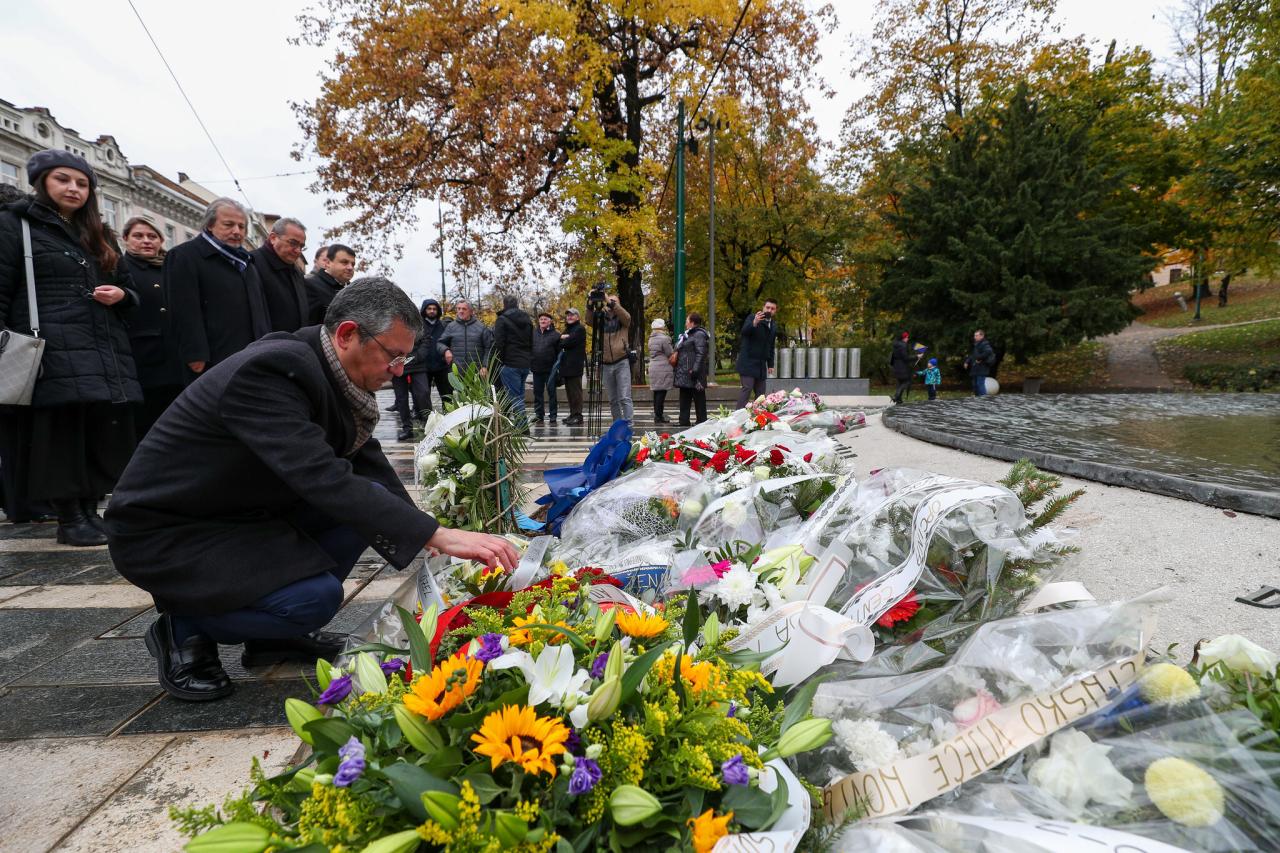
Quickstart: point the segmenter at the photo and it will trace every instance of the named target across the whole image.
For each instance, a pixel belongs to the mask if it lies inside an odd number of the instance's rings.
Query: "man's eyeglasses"
[[[297,250],[301,251],[306,249],[306,246],[305,242],[290,238],[281,238],[281,241],[290,247]]]
[[[387,366],[392,369],[406,366],[414,360],[414,355],[393,356],[392,352],[379,341],[377,337],[373,335],[368,335],[383,351],[387,356],[389,360]],[[368,334],[362,327],[361,329],[362,334]]]

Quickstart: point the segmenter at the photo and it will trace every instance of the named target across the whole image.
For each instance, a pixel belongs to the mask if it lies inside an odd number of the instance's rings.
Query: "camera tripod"
[[[589,299],[588,308],[592,315],[590,353],[588,358],[587,373],[586,425],[588,435],[596,439],[604,433],[602,410],[604,402],[603,385],[603,372],[604,326],[608,318],[603,299],[599,300]]]

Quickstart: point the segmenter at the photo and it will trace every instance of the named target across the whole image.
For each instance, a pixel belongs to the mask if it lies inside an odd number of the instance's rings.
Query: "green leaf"
[[[189,853],[260,853],[268,848],[271,842],[269,832],[264,828],[255,824],[239,822],[219,826],[192,839],[184,848]]]
[[[574,647],[580,651],[586,653],[590,651],[584,640],[575,632],[558,626],[544,623],[523,625],[522,628],[529,629],[541,629],[548,630],[565,636]]]
[[[408,830],[375,840],[362,849],[361,853],[410,853],[418,848],[421,839],[416,830]]]
[[[773,812],[773,799],[756,787],[732,785],[721,801],[721,809],[727,811],[731,810],[734,814],[734,820],[750,830],[755,830],[765,826]]]
[[[460,768],[463,762],[463,756],[460,750],[454,746],[447,746],[438,750],[422,762],[422,767],[442,777],[450,777]]]
[[[786,810],[789,804],[789,792],[787,784],[781,774],[775,772],[777,786],[771,795],[772,803],[772,811],[768,819],[759,829],[763,831],[767,830],[776,824]]]
[[[505,847],[514,847],[524,841],[528,831],[528,824],[510,811],[494,811],[490,813],[493,820],[493,834]]]
[[[422,801],[422,794],[428,791],[436,791],[457,795],[459,790],[457,786],[432,774],[420,767],[403,761],[399,761],[381,769],[383,774],[387,777],[395,794],[406,809],[420,822],[428,820],[429,815]]]
[[[465,781],[469,782],[480,804],[487,805],[507,790],[503,787],[498,785],[490,774],[483,772],[466,774],[462,777]]]
[[[318,658],[316,662],[316,671],[318,688],[322,691],[328,687],[332,680],[333,666],[329,661],[323,658]]]
[[[367,643],[354,648],[345,652],[344,655],[354,655],[365,652],[399,655],[402,656],[409,653],[409,650],[396,647],[381,643]]]
[[[528,684],[522,684],[501,695],[495,700],[476,710],[463,714],[449,714],[444,721],[446,726],[455,729],[462,729],[477,728],[483,719],[496,708],[500,708],[507,705],[522,705],[526,703],[529,690]]]
[[[410,658],[415,672],[425,674],[431,671],[432,665],[432,658],[430,648],[430,638],[425,637],[419,624],[411,613],[404,608],[397,605],[396,609],[400,617],[403,628],[408,638],[410,650]]]
[[[725,662],[736,667],[743,667],[761,663],[782,652],[785,648],[785,643],[783,646],[772,650],[760,652],[744,649],[740,651],[725,653],[718,656]]]
[[[323,718],[306,723],[303,727],[304,732],[311,736],[313,745],[319,750],[335,753],[353,737],[357,735],[356,729],[345,721],[337,718]]]
[[[620,704],[625,704],[635,692],[656,661],[676,641],[670,641],[659,645],[649,650],[634,661],[623,674]]]
[[[701,610],[698,601],[696,591],[692,585],[687,593],[685,613],[682,626],[684,643],[686,650],[695,641],[701,628],[702,618]]]
[[[831,676],[825,675],[806,682],[791,698],[788,702],[786,711],[781,722],[779,735],[786,732],[792,726],[804,719],[809,715],[816,689]]]
[[[426,720],[410,711],[401,704],[395,704],[392,709],[395,720],[406,740],[416,749],[425,755],[430,755],[443,746],[443,739],[431,724]]]

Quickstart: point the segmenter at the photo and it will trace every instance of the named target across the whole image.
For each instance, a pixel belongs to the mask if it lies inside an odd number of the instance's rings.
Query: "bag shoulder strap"
[[[32,243],[29,221],[24,217],[20,217],[23,245],[25,275],[28,298],[28,309],[30,325],[34,335],[39,338],[39,321],[36,295]]]

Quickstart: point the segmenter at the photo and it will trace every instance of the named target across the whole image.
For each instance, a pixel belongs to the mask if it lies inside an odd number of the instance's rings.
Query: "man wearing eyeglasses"
[[[297,263],[306,247],[306,230],[298,219],[286,217],[278,220],[272,225],[266,244],[250,252],[262,282],[272,331],[295,332],[307,322],[308,304],[304,277],[298,268]]]
[[[126,579],[152,594],[161,617],[147,630],[146,645],[158,662],[160,685],[178,700],[203,701],[226,697],[234,688],[218,660],[217,644],[245,644],[241,662],[248,667],[332,657],[341,651],[345,636],[322,631],[344,602],[343,583],[366,546],[400,569],[426,548],[511,569],[518,560],[509,542],[499,537],[443,527],[415,506],[372,434],[380,414],[373,393],[405,368],[423,324],[418,310],[405,293],[384,277],[358,279],[335,296],[323,325],[270,335],[216,366],[183,393],[147,434],[119,481],[106,517],[113,563]]]

